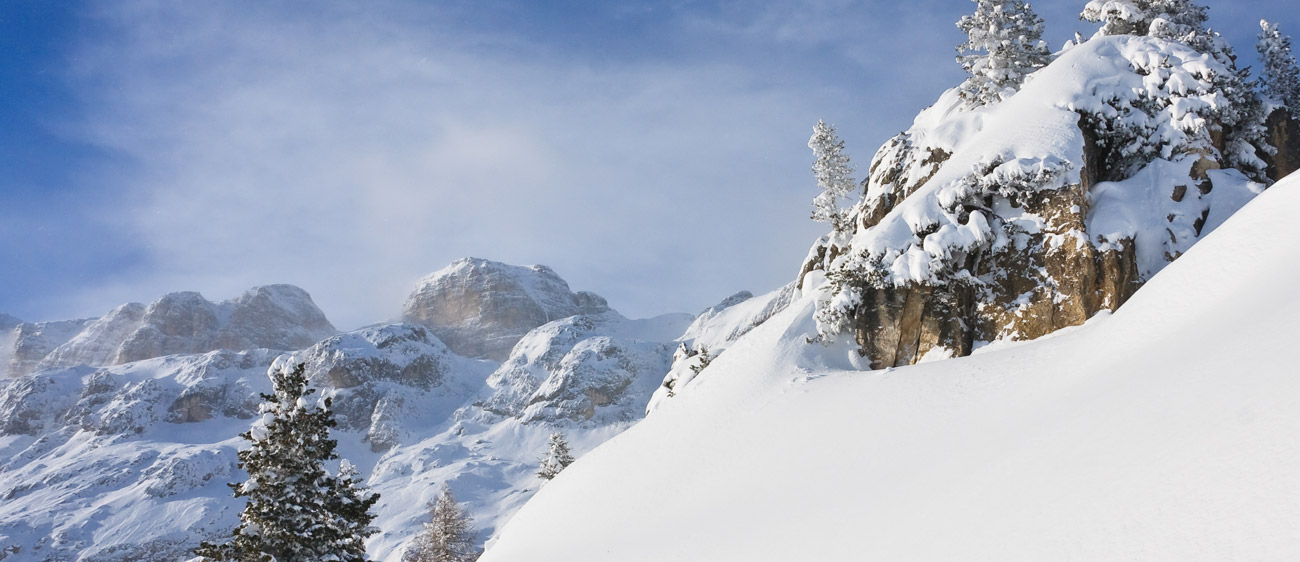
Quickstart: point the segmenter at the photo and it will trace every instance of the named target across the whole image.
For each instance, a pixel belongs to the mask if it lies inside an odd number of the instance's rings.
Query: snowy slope
[[[1149,282],[1119,311],[1054,336],[960,359],[873,372],[851,371],[848,346],[826,348],[804,341],[815,329],[808,296],[749,334],[713,363],[690,392],[666,403],[640,424],[585,456],[543,490],[511,521],[483,561],[816,560],[1197,560],[1300,560],[1300,371],[1292,354],[1300,310],[1300,227],[1292,216],[1300,204],[1300,178],[1291,178],[1267,191]]]

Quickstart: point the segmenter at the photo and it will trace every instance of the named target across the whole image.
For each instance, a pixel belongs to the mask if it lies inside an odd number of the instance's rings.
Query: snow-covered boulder
[[[290,285],[271,285],[254,288],[231,300],[214,303],[195,292],[170,293],[148,306],[132,303],[118,307],[99,319],[90,322],[39,360],[38,370],[82,365],[101,366],[115,365],[174,354],[196,354],[220,349],[233,350],[261,349],[300,350],[334,334],[336,330],[304,290]]]
[[[1117,309],[1147,279],[1185,251],[1265,187],[1248,177],[1264,165],[1237,140],[1224,120],[1247,111],[1223,96],[1221,79],[1235,70],[1181,43],[1146,37],[1096,37],[1063,53],[1051,64],[1030,76],[1023,89],[1001,103],[970,109],[954,89],[917,117],[913,127],[882,146],[870,166],[864,199],[851,210],[855,231],[819,240],[806,263],[801,281],[827,279],[818,306],[819,333],[827,340],[850,336],[875,368],[912,364],[928,356],[966,355],[983,342],[1005,339],[1030,339],[1083,322],[1099,311]]]
[[[583,313],[598,313],[609,309],[603,297],[587,292],[572,293],[567,283],[552,270],[544,265],[516,266],[474,258],[463,258],[421,280],[405,303],[404,320],[429,327],[439,339],[458,355],[504,361],[517,341],[529,331],[548,322]]]

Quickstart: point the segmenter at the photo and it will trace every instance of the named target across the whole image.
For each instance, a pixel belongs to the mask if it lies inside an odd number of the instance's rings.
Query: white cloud
[[[342,328],[394,316],[415,279],[462,255],[553,266],[576,287],[606,294],[614,306],[636,315],[700,308],[739,288],[770,289],[791,278],[808,243],[819,229],[805,220],[810,196],[803,142],[810,109],[798,92],[755,87],[747,69],[717,63],[596,66],[484,34],[450,34],[428,25],[438,14],[395,20],[334,7],[318,15],[223,4],[170,4],[105,5],[108,33],[82,46],[76,78],[94,108],[85,126],[94,139],[135,162],[121,189],[121,219],[147,248],[151,266],[88,289],[79,299],[106,307],[125,298],[148,300],[168,290],[199,289],[211,298],[229,297],[252,285],[286,281],[305,287]]]

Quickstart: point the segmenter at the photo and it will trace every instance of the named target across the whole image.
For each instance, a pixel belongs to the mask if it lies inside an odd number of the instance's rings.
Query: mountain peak
[[[605,299],[593,293],[572,291],[566,281],[545,265],[519,266],[475,258],[462,258],[421,280],[406,301],[403,314],[406,321],[427,326],[451,349],[459,355],[502,361],[507,358],[512,347],[529,331],[548,322],[583,313],[596,313],[610,310]]]

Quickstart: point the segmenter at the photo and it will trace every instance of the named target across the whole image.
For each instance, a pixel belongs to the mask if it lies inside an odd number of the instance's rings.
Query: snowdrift
[[[694,381],[691,391],[664,403],[646,420],[583,457],[543,489],[509,522],[482,561],[578,561],[999,560],[1296,560],[1300,558],[1300,373],[1291,354],[1300,315],[1300,228],[1291,215],[1300,205],[1300,177],[1277,183],[1147,283],[1120,311],[1038,341],[1007,345],[965,358],[869,372],[851,371],[852,349],[806,343],[815,333],[812,298],[805,294],[786,310],[739,340]]]

